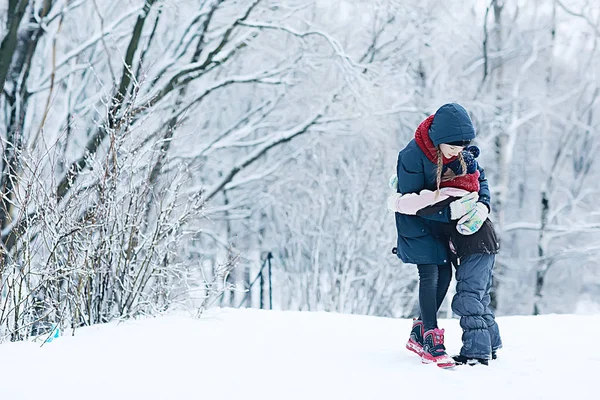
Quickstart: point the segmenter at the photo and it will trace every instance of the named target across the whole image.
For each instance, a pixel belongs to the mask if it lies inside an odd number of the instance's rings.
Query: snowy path
[[[498,319],[506,347],[499,352],[500,358],[488,367],[458,367],[453,370],[442,370],[432,365],[422,365],[416,356],[404,349],[411,321],[322,313],[274,312],[251,310],[216,310],[199,320],[182,317],[166,317],[86,328],[78,331],[76,337],[62,337],[42,347],[33,343],[7,343],[0,346],[0,400],[41,399],[47,400],[92,399],[114,400],[237,399],[285,400],[300,399],[330,400],[343,399],[411,399],[426,398],[427,394],[444,399],[504,399],[517,400],[581,398],[600,398],[595,385],[600,367],[600,347],[596,341],[600,330],[600,316],[572,316],[510,317]],[[460,330],[457,320],[445,321],[440,324],[447,329],[446,339],[451,354],[455,354],[460,348]]]

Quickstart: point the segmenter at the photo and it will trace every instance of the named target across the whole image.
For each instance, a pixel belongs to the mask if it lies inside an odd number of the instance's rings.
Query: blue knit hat
[[[476,146],[469,146],[462,151],[462,155],[466,165],[467,169],[466,174],[473,174],[478,168],[478,164],[476,159],[480,154],[480,149]],[[460,161],[457,159],[444,166],[443,172],[448,168],[452,170],[456,175],[462,175],[462,169]]]

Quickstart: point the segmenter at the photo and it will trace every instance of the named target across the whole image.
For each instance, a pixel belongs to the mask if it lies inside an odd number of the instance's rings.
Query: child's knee
[[[460,316],[482,316],[485,312],[485,308],[481,301],[477,296],[470,293],[462,292],[457,292],[453,299],[451,303],[451,307],[454,313]]]

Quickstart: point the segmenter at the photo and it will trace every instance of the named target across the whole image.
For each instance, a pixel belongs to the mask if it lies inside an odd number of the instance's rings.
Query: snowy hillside
[[[449,371],[422,364],[416,356],[404,349],[411,321],[335,314],[299,312],[277,312],[226,309],[215,310],[198,320],[180,316],[167,317],[99,326],[78,330],[75,337],[64,336],[40,348],[40,343],[8,343],[0,345],[0,400],[39,399],[53,400],[86,399],[120,400],[223,399],[316,399],[414,399],[427,397],[445,399],[528,399],[565,399],[577,394],[577,398],[597,398],[597,389],[593,384],[600,368],[600,347],[596,342],[600,320],[600,316],[566,316],[516,317],[498,318],[506,346],[489,366],[461,366]],[[460,329],[456,320],[442,322],[447,331],[446,339],[451,354],[456,354],[460,345]]]

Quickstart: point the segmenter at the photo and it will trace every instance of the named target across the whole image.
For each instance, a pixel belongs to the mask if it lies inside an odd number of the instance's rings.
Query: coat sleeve
[[[440,195],[439,197],[436,197],[436,192],[424,189],[419,194],[415,193],[408,193],[401,196],[396,203],[397,208],[396,211],[402,214],[411,215],[417,215],[417,212],[421,209],[432,205],[447,198],[447,196]]]
[[[402,194],[413,193],[418,193],[425,188],[425,182],[424,167],[420,158],[412,152],[400,152],[397,165],[398,187],[397,191]],[[424,215],[418,215],[422,218],[433,221],[447,223],[451,221],[450,216],[450,207],[446,206],[435,213]]]
[[[417,211],[416,215],[426,219],[429,216],[437,214],[442,211],[446,208],[448,208],[450,203],[456,200],[461,198],[459,197],[446,197],[445,199],[439,202],[432,204]]]
[[[490,192],[487,178],[486,178],[484,169],[478,164],[478,170],[480,173],[479,179],[480,189],[478,193],[479,197],[478,201],[486,205],[491,212],[491,196]]]
[[[402,194],[413,193],[418,193],[425,188],[425,177],[422,163],[418,156],[414,154],[414,151],[403,151],[399,153],[397,165],[397,171],[398,183],[397,192]]]

